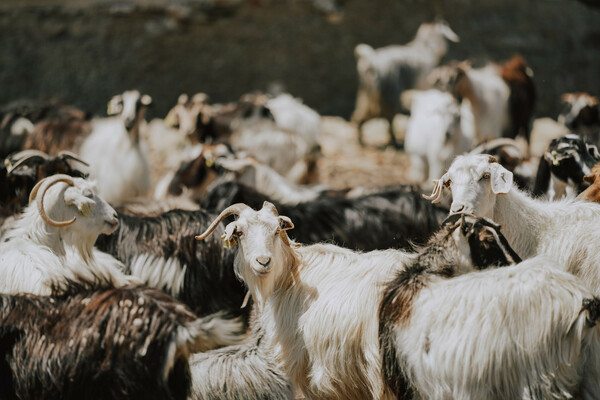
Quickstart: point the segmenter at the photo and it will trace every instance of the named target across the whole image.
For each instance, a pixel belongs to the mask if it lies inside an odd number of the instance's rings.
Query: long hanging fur
[[[31,398],[40,399],[186,399],[189,391],[190,381],[188,359],[190,352],[205,349],[203,327],[211,331],[212,318],[198,320],[188,309],[164,293],[145,287],[124,288],[59,297],[44,297],[29,295],[0,295],[0,389],[3,399]]]
[[[203,242],[194,241],[194,235],[207,228],[214,216],[202,210],[194,211],[173,210],[156,216],[146,217],[118,214],[119,226],[113,234],[100,236],[96,242],[96,248],[113,256],[125,265],[125,273],[136,277],[146,284],[169,293],[192,309],[197,315],[202,316],[222,311],[226,313],[225,320],[241,318],[234,333],[239,337],[234,343],[244,336],[249,315],[250,307],[241,308],[246,292],[244,284],[237,279],[233,270],[234,251],[223,248],[220,236],[223,232],[223,228],[219,226],[215,235]]]

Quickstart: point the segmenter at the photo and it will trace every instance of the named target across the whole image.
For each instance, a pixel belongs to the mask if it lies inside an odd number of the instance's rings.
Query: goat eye
[[[482,179],[489,179],[490,177],[490,173],[487,173],[487,172],[483,174],[481,178]]]
[[[235,236],[239,237],[238,238],[243,236],[243,232],[239,231],[236,231],[235,234]]]
[[[449,179],[445,182],[444,186],[448,188],[452,183],[452,181],[453,180]]]

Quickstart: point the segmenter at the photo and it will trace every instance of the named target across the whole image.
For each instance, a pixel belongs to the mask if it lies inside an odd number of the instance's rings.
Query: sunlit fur
[[[284,93],[266,101],[266,106],[271,112],[278,126],[295,131],[305,138],[310,148],[312,148],[319,145],[321,130],[321,117],[317,112],[289,94]]]
[[[553,202],[534,199],[508,182],[508,193],[497,195],[493,193],[491,183],[500,174],[504,174],[507,179],[513,175],[496,163],[491,163],[488,155],[458,156],[444,177],[450,179],[450,187],[453,199],[451,210],[471,213],[480,216],[489,217],[504,227],[503,232],[516,252],[524,259],[540,254],[548,254],[556,264],[579,277],[582,283],[592,290],[593,294],[600,295],[600,268],[598,264],[600,251],[600,242],[594,239],[600,234],[600,205],[569,199]],[[491,174],[489,179],[482,177],[486,172]]]
[[[384,285],[413,258],[413,254],[392,250],[361,253],[326,244],[301,246],[289,240],[283,229],[289,228],[286,217],[276,216],[267,203],[260,211],[243,210],[236,221],[226,226],[226,237],[236,238],[239,245],[234,264],[236,272],[247,285],[260,312],[256,323],[263,328],[265,336],[263,342],[298,388],[309,398],[338,399],[375,399],[392,398],[390,394],[384,392],[378,336],[378,309],[383,293]],[[462,251],[457,251],[456,262],[463,265]]]
[[[92,132],[82,145],[78,153],[82,158],[90,164],[90,178],[97,180],[99,194],[107,201],[111,203],[118,203],[132,197],[144,195],[150,190],[150,171],[148,163],[146,146],[139,134],[140,125],[145,124],[144,117],[146,106],[139,104],[139,91],[136,96],[127,96],[123,98],[123,108],[116,117],[99,118],[92,120]]]
[[[581,285],[572,275],[561,271],[551,259],[538,257],[514,266],[468,274],[452,279],[444,279],[430,274],[413,300],[411,316],[404,324],[392,321],[397,360],[417,399],[572,399],[581,390],[585,398],[599,398],[598,366],[588,356],[599,352],[598,330],[588,311],[583,311],[584,299],[592,299],[592,293]]]
[[[93,184],[80,178],[73,178],[75,186],[70,186],[63,182],[52,185],[48,190],[44,199],[44,208],[50,217],[59,221],[68,220],[75,216],[76,220],[72,225],[61,227],[50,226],[41,218],[35,202],[26,208],[23,213],[14,223],[5,238],[6,242],[0,245],[0,291],[6,293],[24,292],[38,294],[60,293],[75,286],[90,288],[120,286],[137,279],[125,276],[121,270],[122,264],[110,256],[96,257],[93,251],[93,244],[100,233],[110,234],[115,228],[118,221],[114,210],[101,198],[95,192]],[[71,204],[67,204],[65,198],[70,199]],[[85,204],[88,211],[81,208]]]
[[[407,129],[405,143],[405,150],[411,157],[411,180],[418,182],[426,181],[428,183],[432,180],[438,178],[448,168],[455,156],[468,151],[473,140],[473,130],[463,126],[462,121],[463,113],[471,114],[470,108],[460,106],[451,94],[432,89],[415,95],[411,108],[411,114]]]

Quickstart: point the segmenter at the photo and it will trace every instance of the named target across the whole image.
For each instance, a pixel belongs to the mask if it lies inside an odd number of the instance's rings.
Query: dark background
[[[0,0],[0,103],[24,97],[56,98],[102,115],[111,96],[126,89],[135,88],[151,94],[156,102],[150,117],[163,117],[182,92],[207,92],[215,102],[233,101],[243,93],[280,84],[324,115],[337,115],[348,118],[354,106],[357,81],[353,48],[362,41],[376,47],[410,41],[421,23],[442,15],[461,38],[461,43],[452,44],[446,59],[503,60],[516,53],[522,53],[534,71],[539,97],[536,115],[557,117],[561,94],[568,91],[584,91],[600,95],[600,8],[592,8],[574,0],[535,1],[519,0],[394,1],[390,0],[287,0],[274,1],[248,0],[171,2],[164,0],[123,2],[30,0]]]

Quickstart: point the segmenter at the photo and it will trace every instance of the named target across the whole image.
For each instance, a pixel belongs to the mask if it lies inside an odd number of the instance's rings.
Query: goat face
[[[492,218],[496,199],[496,195],[508,193],[512,186],[513,174],[499,164],[494,157],[487,155],[469,155],[456,157],[446,174],[437,182],[432,196],[426,197],[436,202],[441,201],[444,188],[450,188],[453,198],[450,210],[451,214],[462,212]]]
[[[39,182],[37,186],[32,189],[31,200],[37,196],[38,208],[42,217],[49,225],[67,228],[81,238],[95,238],[100,234],[110,234],[119,226],[116,211],[103,199],[97,195],[94,184],[80,178],[75,178],[65,175],[55,175]],[[67,182],[67,185],[55,185],[60,182]],[[66,222],[56,222],[61,220]]]
[[[130,91],[125,91],[123,94],[114,96],[109,102],[107,112],[108,115],[118,115],[122,120],[127,130],[130,131],[143,116],[146,108],[152,104],[152,98],[146,94],[142,95],[138,90],[134,90]]]
[[[198,93],[190,100],[186,94],[179,95],[178,104],[171,109],[165,118],[165,123],[169,126],[178,129],[179,133],[186,136],[190,136],[196,133],[199,118],[208,98],[206,94],[202,93]]]
[[[570,134],[559,138],[553,139],[545,152],[544,157],[554,175],[561,180],[565,182],[572,182],[579,185],[583,182],[584,176],[589,174],[592,168],[600,159],[600,155],[596,146],[586,144],[582,138],[577,135]]]
[[[274,269],[280,269],[280,263],[286,258],[282,253],[285,246],[290,246],[282,239],[283,231],[293,226],[289,218],[277,215],[272,205],[269,203],[264,205],[262,209],[258,211],[247,209],[242,212],[238,220],[227,225],[225,231],[225,240],[229,242],[234,236],[240,244],[240,252],[244,260],[244,264],[250,268],[245,271],[238,271],[244,279],[249,277],[250,272],[255,277],[263,277],[267,275]]]
[[[482,218],[469,214],[460,213],[451,215],[444,221],[443,226],[450,224],[454,221],[458,224],[458,229],[455,230],[452,236],[462,257],[467,259],[467,263],[478,269],[484,269],[490,267],[497,267],[506,266],[518,263],[521,259],[510,246],[500,230],[500,226],[486,218]]]

